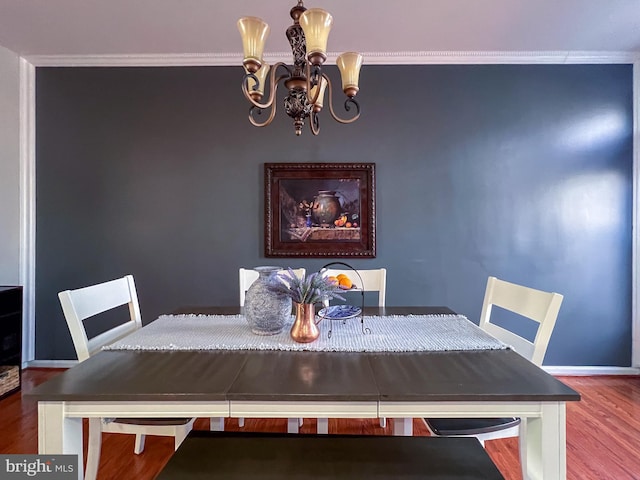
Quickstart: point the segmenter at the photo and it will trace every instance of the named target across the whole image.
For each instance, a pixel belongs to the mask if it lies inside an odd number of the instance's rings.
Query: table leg
[[[317,434],[328,434],[328,418],[318,418],[317,421]]]
[[[83,441],[82,418],[70,418],[64,416],[65,406],[64,402],[41,402],[38,402],[38,450],[39,454],[74,454],[78,456],[78,466],[77,471],[79,480],[83,480]]]
[[[413,418],[392,418],[393,430],[393,435],[398,436],[413,436]]]
[[[543,404],[541,417],[535,417],[523,418],[520,430],[520,452],[523,477],[526,480],[551,479],[566,480],[566,409],[565,404],[561,402],[556,404]]]

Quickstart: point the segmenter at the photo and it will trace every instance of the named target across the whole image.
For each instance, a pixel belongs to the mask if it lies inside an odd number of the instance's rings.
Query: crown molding
[[[525,52],[495,51],[407,51],[405,52],[364,52],[365,63],[371,65],[403,65],[456,64],[591,64],[632,63],[640,61],[640,52],[537,51]],[[23,55],[26,61],[37,67],[94,67],[161,66],[241,66],[242,53],[232,53],[200,54],[122,54],[76,55]],[[290,62],[291,52],[278,52],[265,55],[265,60],[272,64],[279,61]],[[339,53],[329,52],[327,63],[334,63]]]

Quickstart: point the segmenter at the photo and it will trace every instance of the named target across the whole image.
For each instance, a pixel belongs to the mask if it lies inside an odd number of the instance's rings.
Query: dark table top
[[[387,353],[252,351],[164,351],[103,351],[24,394],[36,400],[65,401],[222,401],[226,400],[263,401],[403,401],[426,402],[459,401],[575,401],[581,399],[577,392],[511,350],[489,350],[465,352],[415,352]],[[365,315],[454,313],[446,307],[366,307]],[[227,314],[238,313],[238,307],[222,308],[188,307],[173,313],[192,313]]]

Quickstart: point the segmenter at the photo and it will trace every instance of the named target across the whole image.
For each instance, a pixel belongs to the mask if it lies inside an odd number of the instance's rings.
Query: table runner
[[[288,334],[294,319],[293,315],[281,334],[269,336],[254,335],[243,315],[191,315],[163,315],[145,327],[102,349],[107,350],[181,350],[185,351],[206,350],[271,350],[304,351],[380,352],[453,351],[506,349],[507,346],[481,329],[462,315],[410,315],[364,316],[364,324],[372,333],[362,333],[361,316],[344,321],[332,321],[332,337],[328,339],[329,321],[325,320],[320,323],[321,336],[315,341],[307,344],[295,343]]]

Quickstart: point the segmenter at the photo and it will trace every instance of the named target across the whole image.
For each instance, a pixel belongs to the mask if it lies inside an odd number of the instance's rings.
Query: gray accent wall
[[[361,76],[362,119],[351,125],[339,125],[323,111],[320,136],[314,138],[306,127],[301,137],[295,137],[290,119],[280,110],[271,126],[257,129],[247,121],[248,105],[240,92],[241,67],[101,68],[36,68],[36,163],[37,180],[36,239],[36,359],[76,358],[56,293],[129,274],[135,276],[144,322],[184,305],[235,305],[238,301],[238,268],[268,264],[319,269],[328,259],[268,259],[263,254],[263,166],[264,162],[376,162],[377,258],[346,261],[358,268],[388,268],[387,305],[446,305],[477,323],[488,275],[561,294],[565,297],[545,361],[546,365],[631,365],[632,134],[632,65],[432,65],[428,66],[364,66]]]

